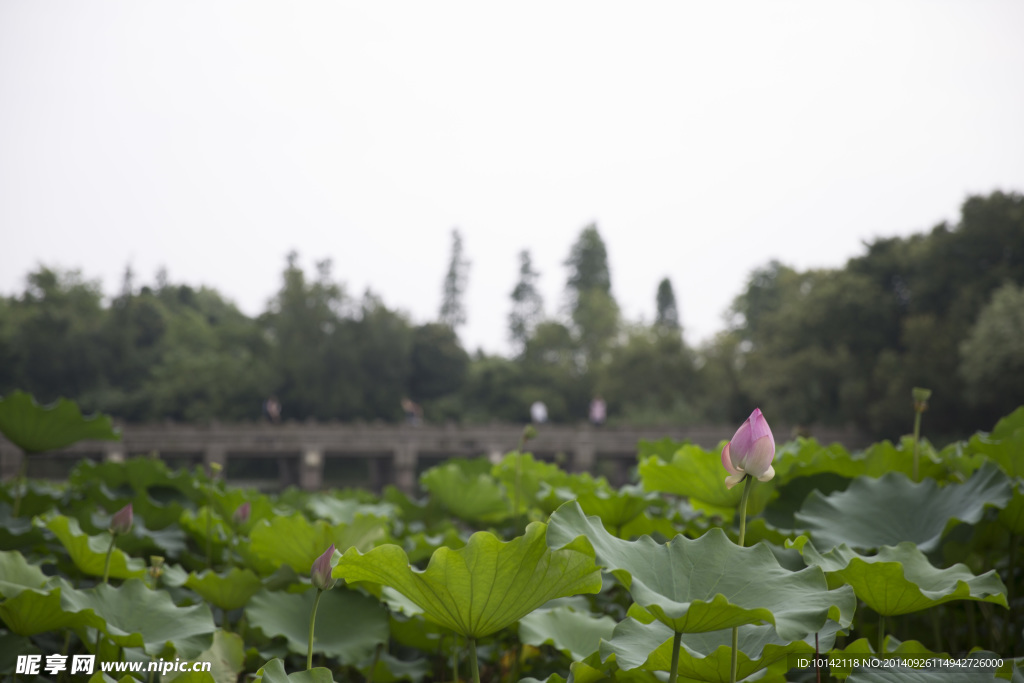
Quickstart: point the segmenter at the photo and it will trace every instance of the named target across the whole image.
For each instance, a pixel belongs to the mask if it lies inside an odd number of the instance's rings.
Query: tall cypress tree
[[[509,315],[509,335],[517,353],[522,353],[536,326],[543,317],[543,300],[535,285],[540,274],[533,269],[531,256],[528,250],[524,250],[519,253],[520,264],[518,281],[511,294],[513,305],[512,310]]]
[[[438,321],[454,329],[466,322],[466,313],[463,301],[463,297],[468,277],[469,262],[463,257],[463,248],[462,237],[457,229],[452,230],[452,247],[448,270],[443,285],[443,298]]]
[[[657,310],[656,314],[655,325],[662,328],[672,330],[680,330],[680,324],[677,304],[673,288],[669,278],[666,277],[661,280],[658,287],[656,297],[656,302]]]

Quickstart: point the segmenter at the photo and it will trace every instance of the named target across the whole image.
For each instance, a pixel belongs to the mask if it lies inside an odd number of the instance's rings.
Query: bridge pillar
[[[416,474],[418,454],[415,442],[410,439],[403,439],[394,450],[392,462],[394,480],[397,488],[407,495],[415,494],[416,484]]]
[[[17,447],[0,444],[0,480],[9,481],[16,479],[20,470],[22,459],[26,457]]]
[[[125,459],[125,454],[123,445],[119,442],[113,442],[106,445],[104,449],[104,461],[114,463],[123,463]]]
[[[313,447],[307,446],[304,450],[299,463],[299,486],[303,489],[309,491],[318,491],[323,487],[324,466],[323,450],[318,446]]]
[[[596,455],[596,450],[593,435],[589,428],[584,428],[578,431],[576,437],[572,460],[572,470],[575,472],[592,472],[594,468]]]
[[[227,454],[224,446],[217,444],[212,445],[207,445],[203,453],[203,463],[208,473],[212,478],[218,475],[213,471],[215,464],[221,468],[221,472],[220,476],[226,477]]]

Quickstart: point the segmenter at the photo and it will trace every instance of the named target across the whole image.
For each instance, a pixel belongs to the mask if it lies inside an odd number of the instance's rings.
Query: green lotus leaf
[[[600,489],[610,490],[604,479],[594,479],[588,474],[570,474],[561,469],[558,465],[535,459],[531,453],[519,453],[514,451],[505,455],[491,470],[490,475],[504,485],[508,496],[512,498],[517,479],[516,468],[517,460],[519,464],[520,501],[521,511],[526,511],[532,504],[543,505],[542,500],[553,490],[565,490],[572,499],[578,494]]]
[[[36,589],[41,589],[49,579],[37,566],[29,564],[21,553],[17,551],[0,551],[0,597],[12,598],[16,596],[25,590]]]
[[[449,526],[441,532],[429,535],[422,533],[406,535],[403,540],[402,545],[409,557],[411,565],[428,559],[439,547],[457,548],[465,546],[465,541],[456,528]]]
[[[911,640],[902,642],[891,636],[885,636],[884,648],[886,655],[895,657],[902,656],[926,659],[942,657],[948,660],[949,654],[932,652],[918,641]],[[876,657],[876,649],[865,637],[848,644],[845,648],[830,650],[829,656],[844,655],[848,658]],[[843,663],[844,659],[836,656],[836,665],[829,668],[829,672],[836,678],[845,679],[849,676],[853,667]]]
[[[257,671],[254,683],[311,683],[334,683],[333,676],[330,669],[323,667],[315,667],[309,670],[298,671],[291,674],[287,674],[282,660],[276,658],[269,661]]]
[[[379,518],[369,517],[358,517],[350,524],[331,525],[322,520],[311,522],[299,513],[261,521],[252,528],[248,549],[251,554],[276,569],[282,566],[290,566],[299,576],[308,576],[313,563],[332,543],[340,552],[352,547],[365,550],[373,547],[375,543],[386,537],[385,522]]]
[[[847,679],[847,683],[989,683],[1000,680],[993,672],[982,669],[957,668],[947,669],[933,669],[925,670],[906,668],[887,668],[869,669],[861,668],[853,671]]]
[[[770,550],[764,545],[742,548],[732,543],[721,529],[716,527],[695,541],[679,535],[666,544],[659,544],[646,535],[635,541],[619,540],[605,530],[599,518],[585,516],[577,503],[568,503],[557,510],[549,521],[548,542],[551,547],[561,547],[582,540],[598,562],[614,575],[629,591],[633,600],[675,631],[685,633],[713,631],[749,624],[772,623],[782,639],[799,640],[822,629],[830,618],[844,625],[849,624],[855,607],[854,593],[847,588],[829,592],[824,573],[813,566],[795,573],[783,568]]]
[[[512,517],[511,502],[503,486],[487,474],[476,474],[465,470],[459,463],[452,462],[432,468],[423,473],[420,482],[424,489],[446,509],[459,518],[472,522],[496,522]]]
[[[230,610],[241,608],[246,605],[251,597],[263,587],[261,580],[252,570],[233,567],[225,575],[218,574],[208,570],[198,574],[191,572],[184,585],[197,593],[205,600],[223,609]]]
[[[333,524],[345,523],[349,524],[353,522],[357,516],[364,516],[377,517],[390,520],[397,516],[397,509],[389,503],[364,503],[354,499],[342,499],[323,493],[311,494],[305,504],[305,508],[315,518],[324,519]]]
[[[1024,535],[1024,484],[1018,483],[1014,489],[1012,498],[1008,504],[1000,511],[998,519],[1011,533],[1019,535]]]
[[[379,657],[368,663],[358,668],[367,681],[371,680],[375,683],[393,683],[400,680],[415,681],[421,681],[428,676],[432,665],[428,660],[423,658],[409,661],[401,660],[383,651]]]
[[[245,651],[243,639],[237,634],[218,630],[214,632],[211,646],[198,655],[195,661],[211,663],[211,672],[201,674],[210,677],[216,683],[236,683],[240,672],[245,668]],[[196,673],[180,674],[170,679],[164,678],[169,683],[184,683],[191,680],[188,676],[196,676]]]
[[[876,555],[862,556],[844,544],[822,555],[803,535],[788,546],[797,548],[808,565],[819,567],[827,574],[829,586],[847,585],[852,587],[858,597],[879,614],[889,616],[913,613],[940,604],[956,600],[974,600],[994,603],[1007,607],[1006,588],[995,570],[976,577],[965,565],[959,564],[943,569],[935,568],[913,543],[905,542],[895,546],[882,546]]]
[[[111,535],[105,531],[93,537],[83,532],[77,520],[63,515],[54,515],[36,519],[35,523],[50,530],[64,547],[75,566],[84,573],[94,576],[103,576]],[[129,556],[115,546],[110,556],[109,577],[123,579],[142,577],[147,572],[143,561]]]
[[[522,643],[539,647],[546,644],[550,644],[574,661],[584,659],[598,650],[601,640],[610,638],[616,625],[615,620],[608,616],[596,617],[585,611],[579,611],[568,605],[560,605],[552,608],[538,609],[522,618],[519,623],[519,638]]]
[[[653,671],[669,671],[671,667],[672,644],[674,632],[667,626],[657,621],[645,625],[631,617],[616,625],[615,635],[601,646],[602,656],[606,658],[613,653],[620,668],[629,670],[641,667]],[[773,674],[784,674],[788,669],[787,658],[791,655],[813,655],[815,651],[813,633],[808,642],[803,640],[789,641],[780,638],[771,626],[748,626],[738,627],[738,644],[737,681],[769,668]],[[732,649],[731,645],[732,629],[705,633],[683,634],[680,642],[679,675],[685,679],[722,683],[730,682]],[[839,627],[835,622],[830,622],[819,636],[819,644],[826,649],[831,647]]]
[[[661,502],[658,494],[653,492],[645,493],[640,486],[625,486],[616,491],[596,491],[581,494],[576,498],[586,515],[595,515],[601,518],[607,528],[620,536],[622,528],[630,522],[638,517],[648,508]]]
[[[43,633],[59,631],[66,628],[78,627],[87,623],[86,615],[77,614],[75,609],[66,610],[62,607],[61,590],[74,590],[65,584],[60,584],[45,591],[30,589],[20,591],[17,595],[0,603],[0,619],[10,631],[21,636],[32,636]]]
[[[158,498],[165,498],[169,496],[199,501],[202,495],[195,479],[191,473],[183,470],[171,471],[163,460],[152,457],[133,457],[119,463],[111,462],[98,463],[90,460],[82,460],[70,473],[68,480],[73,487],[80,490],[87,490],[99,481],[112,490],[122,487],[127,487],[136,492],[152,492]]]
[[[600,573],[591,557],[572,548],[549,549],[545,541],[546,524],[535,522],[528,525],[525,534],[508,542],[503,542],[488,532],[473,533],[466,546],[457,550],[442,547],[435,551],[426,569],[420,572],[410,566],[406,553],[399,546],[383,545],[363,555],[354,547],[346,552],[334,570],[334,576],[351,582],[364,581],[393,587],[421,607],[430,619],[468,638],[480,638],[501,630],[552,599],[582,593],[597,593],[601,587]]]
[[[388,615],[377,600],[358,592],[341,588],[322,592],[317,611],[313,652],[337,658],[344,664],[355,665],[373,653],[377,645],[388,641]],[[308,590],[300,594],[264,591],[256,594],[245,608],[246,620],[269,637],[284,636],[290,652],[305,655],[308,647],[309,623],[316,594],[316,590]]]
[[[149,589],[142,581],[131,579],[116,588],[105,584],[81,591],[63,590],[60,603],[65,611],[83,612],[90,610],[100,621],[99,627],[114,643],[122,647],[140,647],[151,656],[159,656],[169,643],[181,658],[193,658],[211,645],[211,634],[216,630],[209,607],[205,604],[182,607],[175,605],[168,592]]]
[[[676,527],[671,520],[664,517],[654,516],[644,512],[623,526],[617,535],[621,538],[627,539],[647,535],[651,536],[660,535],[667,540],[681,533],[681,529]]]
[[[796,514],[797,524],[808,530],[816,543],[829,548],[844,544],[851,547],[868,549],[910,541],[926,553],[937,548],[944,534],[959,522],[972,524],[980,520],[987,506],[1004,507],[1012,495],[1010,479],[992,463],[986,463],[964,484],[948,484],[940,489],[934,480],[927,479],[917,484],[900,473],[891,473],[876,479],[862,477],[853,481],[845,491],[825,496],[813,491]]]
[[[77,404],[73,401],[63,398],[47,406],[40,406],[30,394],[18,390],[0,398],[0,433],[26,453],[30,454],[59,449],[85,439],[106,440],[121,440],[120,430],[115,428],[109,416],[97,414],[84,418]]]
[[[20,483],[21,498],[19,510],[19,517],[11,517],[11,519],[28,518],[41,515],[65,502],[67,495],[67,487],[62,485],[44,481],[28,480]],[[20,484],[16,481],[9,486],[0,487],[0,501],[4,501],[1,505],[9,510],[16,497],[16,489]]]
[[[1010,476],[1016,478],[1024,478],[1024,407],[1021,407],[1008,416],[1000,420],[990,434],[978,433],[969,440],[966,448],[968,452],[982,455],[998,464],[1000,468]]]
[[[715,451],[706,450],[694,445],[687,445],[678,450],[669,463],[654,455],[640,462],[639,471],[644,489],[688,497],[695,508],[702,509],[713,515],[720,515],[731,521],[740,503],[743,487],[738,485],[729,490],[725,484],[727,473],[721,465],[721,447]],[[775,487],[772,481],[753,486],[748,503],[748,515],[757,515],[775,495]]]

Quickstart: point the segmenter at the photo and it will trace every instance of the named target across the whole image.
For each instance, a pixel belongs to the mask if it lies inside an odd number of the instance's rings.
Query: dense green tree
[[[630,330],[624,343],[612,349],[600,385],[611,412],[634,424],[680,424],[696,422],[698,417],[694,405],[700,401],[692,355],[684,345],[681,335],[667,327],[656,325],[652,327],[639,326]]]
[[[463,244],[461,235],[458,230],[453,230],[451,252],[448,269],[444,281],[442,303],[438,320],[454,330],[466,322],[466,313],[463,299],[468,278],[469,261],[463,256]]]
[[[543,319],[543,300],[536,286],[539,275],[533,268],[531,257],[528,250],[522,250],[519,255],[520,264],[518,281],[511,294],[512,302],[512,309],[509,315],[509,336],[516,354],[521,354],[538,323]]]
[[[993,293],[990,301],[980,312],[974,325],[959,349],[961,358],[960,373],[966,385],[968,397],[974,405],[991,412],[988,416],[990,421],[998,418],[1007,405],[1024,404],[1024,288],[1012,283],[1008,283]]]
[[[469,356],[461,345],[453,329],[448,325],[437,323],[429,323],[413,329],[411,355],[411,373],[409,389],[413,399],[417,401],[436,399],[459,390],[465,378],[469,364]]]
[[[655,325],[664,328],[672,330],[680,330],[681,328],[678,309],[675,294],[670,280],[666,277],[659,282],[656,297],[656,310]]]

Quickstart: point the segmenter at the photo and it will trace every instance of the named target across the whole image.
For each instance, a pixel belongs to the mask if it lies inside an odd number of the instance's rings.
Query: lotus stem
[[[318,606],[323,590],[318,588],[315,598],[310,619],[308,640],[307,659],[307,671],[312,669],[313,645],[315,620]]]
[[[883,614],[879,614],[878,629],[878,639],[877,652],[880,656],[884,654],[885,622],[885,617]]]
[[[27,488],[26,476],[27,478],[27,453],[23,452],[22,453],[15,485],[15,498],[12,513],[13,518],[19,515],[20,504],[23,494],[23,488]]]
[[[476,643],[475,638],[469,638],[468,641],[470,658],[471,674],[473,683],[480,683],[480,677],[478,659],[476,648]]]
[[[747,506],[750,493],[754,480],[752,476],[746,475],[744,478],[744,488],[741,499],[739,511],[740,513],[740,528],[738,542],[739,547],[744,547],[745,539]],[[738,661],[738,627],[734,627],[732,631],[732,650],[730,676],[730,683],[736,683],[737,679]]]
[[[682,633],[677,631],[674,635],[671,665],[669,676],[668,683],[676,683],[678,672],[678,666]]]
[[[111,558],[115,543],[116,535],[111,534],[111,540],[106,553],[103,577],[103,584],[108,585],[109,571]]]
[[[920,428],[922,412],[916,410],[915,415],[913,441],[913,464],[912,477],[915,482],[919,481],[919,458],[918,447],[920,435]]]

